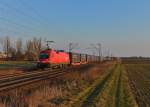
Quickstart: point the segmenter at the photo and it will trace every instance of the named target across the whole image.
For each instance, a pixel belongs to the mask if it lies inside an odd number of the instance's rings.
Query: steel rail
[[[69,68],[60,69],[46,69],[42,71],[41,70],[28,72],[26,73],[17,74],[15,75],[16,74],[11,75],[7,76],[9,75],[2,77],[0,77],[0,92],[4,91],[9,89],[9,90],[17,87],[32,83],[36,83],[35,82],[44,80],[51,79],[58,77],[66,73],[67,73],[68,70],[70,70],[70,68],[73,69],[75,68],[73,67],[67,67]]]
[[[0,80],[4,79],[5,78],[10,78],[19,76],[24,75],[28,75],[32,74],[30,75],[35,74],[45,72],[50,71],[50,69],[45,69],[47,70],[35,70],[31,71],[33,70],[25,72],[20,72],[19,74],[19,72],[12,74],[6,74],[0,75]],[[52,71],[52,70],[51,69],[51,71]]]
[[[48,71],[37,73],[25,75],[17,76],[18,77],[5,78],[0,80],[0,92],[6,90],[21,86],[32,83],[36,83],[34,82],[45,80],[54,78],[62,75],[68,71],[62,70],[54,70],[52,71]]]

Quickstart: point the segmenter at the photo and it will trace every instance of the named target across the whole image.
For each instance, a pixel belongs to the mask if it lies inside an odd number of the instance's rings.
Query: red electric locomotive
[[[39,60],[37,65],[39,68],[50,67],[56,67],[57,66],[62,67],[70,64],[70,60],[69,55],[67,52],[62,51],[58,51],[51,49],[46,49],[48,50],[41,51],[39,56]]]
[[[66,52],[62,51],[58,51],[51,49],[48,47],[48,49],[40,52],[39,59],[37,65],[38,68],[43,68],[47,67],[51,68],[56,67],[61,67],[61,68],[65,66],[72,65],[79,65],[89,63],[97,62],[99,61],[99,57],[97,56],[84,54],[78,53]]]

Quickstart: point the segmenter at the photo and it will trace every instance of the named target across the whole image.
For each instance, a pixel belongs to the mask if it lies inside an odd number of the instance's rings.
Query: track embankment
[[[62,69],[48,69],[48,68],[44,70],[40,70],[27,72],[16,73],[8,74],[0,75],[0,93],[6,92],[10,90],[14,89],[18,87],[24,87],[28,85],[43,81],[48,80],[56,79],[57,78],[62,76],[67,73],[69,73],[69,71],[80,70],[87,69],[93,66],[95,66],[91,64],[89,65],[84,65],[76,67],[70,67]]]
[[[79,95],[71,106],[74,107],[137,107],[137,104],[133,96],[128,83],[128,79],[127,74],[124,69],[122,65],[118,64],[111,68],[111,69],[106,71],[106,73],[105,73],[96,80],[95,81],[90,87],[86,89],[81,93]]]

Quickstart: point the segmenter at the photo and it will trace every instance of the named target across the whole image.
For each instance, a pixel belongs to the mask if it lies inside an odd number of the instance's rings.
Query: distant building
[[[7,58],[7,55],[4,53],[0,52],[0,59]]]

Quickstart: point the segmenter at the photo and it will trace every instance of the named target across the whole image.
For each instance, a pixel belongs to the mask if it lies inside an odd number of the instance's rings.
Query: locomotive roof
[[[59,52],[65,52],[65,50],[57,50],[51,49],[47,49],[40,52],[48,52],[52,51]]]

